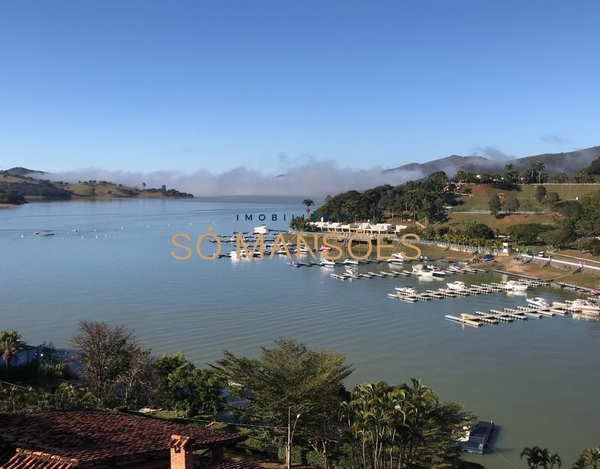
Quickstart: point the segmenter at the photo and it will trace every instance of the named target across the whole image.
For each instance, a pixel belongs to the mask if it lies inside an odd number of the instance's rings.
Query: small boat
[[[463,281],[455,281],[447,283],[448,289],[458,291],[464,291],[468,289]]]
[[[412,295],[416,295],[417,294],[417,290],[415,288],[411,287],[395,287],[396,292],[400,293],[401,294]]]
[[[320,262],[319,265],[323,267],[328,267],[332,268],[336,265],[334,261],[332,260],[323,258]]]
[[[300,264],[298,262],[294,261],[286,264],[292,267],[300,267]]]
[[[259,234],[268,234],[269,232],[269,228],[265,225],[264,224],[260,226],[254,228],[254,233]]]
[[[325,246],[326,245],[321,245],[319,249],[317,250],[322,251],[323,251],[327,252],[331,250],[331,247]]]
[[[526,302],[530,305],[537,308],[549,308],[552,306],[551,305],[548,301],[541,297],[537,297],[533,298],[526,298]]]
[[[356,265],[358,265],[358,261],[354,259],[346,258],[343,262],[343,264]]]

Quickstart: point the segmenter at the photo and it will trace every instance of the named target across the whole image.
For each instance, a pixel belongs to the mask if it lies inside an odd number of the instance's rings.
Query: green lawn
[[[521,203],[525,200],[529,201],[533,210],[545,211],[546,207],[542,205],[536,200],[535,195],[537,185],[520,185],[516,188],[512,190],[504,190],[493,186],[471,184],[467,186],[472,190],[471,195],[464,195],[458,198],[460,205],[454,209],[461,211],[476,210],[489,210],[489,199],[499,194],[504,195],[504,197],[516,197]],[[600,190],[600,184],[541,184],[546,188],[547,193],[556,192],[561,200],[575,200],[584,196],[587,194],[596,192]]]

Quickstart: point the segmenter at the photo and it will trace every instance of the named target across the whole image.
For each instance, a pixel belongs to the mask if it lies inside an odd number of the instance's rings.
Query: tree
[[[541,162],[531,162],[529,167],[530,173],[530,178],[531,176],[530,182],[533,182],[537,179],[538,184],[541,184],[542,180],[544,176],[543,172],[545,169],[545,165]]]
[[[536,187],[535,196],[536,200],[540,203],[544,200],[547,192],[545,187],[543,186],[538,186]]]
[[[491,198],[490,199],[489,204],[490,212],[495,216],[497,216],[500,212],[502,208],[501,198],[497,195],[496,195]]]
[[[0,330],[0,347],[3,351],[2,358],[4,362],[6,371],[6,377],[8,374],[10,363],[16,351],[20,341],[21,336],[19,332],[14,331]]]
[[[550,453],[549,458],[550,469],[554,469],[555,465],[557,469],[561,469],[560,468],[562,464],[562,461],[559,455],[557,454]]]
[[[327,457],[333,437],[323,430],[330,427],[330,423],[337,420],[338,410],[343,394],[343,380],[352,373],[353,367],[345,363],[345,355],[325,350],[314,351],[293,339],[277,339],[274,348],[261,347],[262,352],[260,358],[251,358],[239,357],[228,351],[224,351],[224,358],[218,361],[214,367],[229,385],[227,390],[234,396],[251,401],[250,409],[246,409],[245,416],[256,421],[268,422],[271,427],[277,427],[279,431],[268,428],[264,429],[265,433],[259,437],[271,443],[278,438],[283,438],[283,430],[288,426],[288,412],[301,415],[296,433],[299,442],[310,445]]]
[[[310,216],[310,207],[315,205],[313,200],[308,198],[304,199],[303,198],[302,204],[306,206],[307,220],[309,220]]]
[[[563,172],[554,172],[550,177],[550,182],[555,183],[566,183],[570,180],[567,174]]]
[[[504,198],[502,205],[505,211],[507,211],[510,215],[510,213],[515,212],[520,208],[520,203],[519,201],[516,197],[512,196],[505,199]]]
[[[400,385],[391,385],[385,382],[360,384],[354,389],[350,402],[341,404],[341,413],[348,429],[346,440],[351,447],[352,456],[361,463],[353,465],[351,460],[343,462],[342,467],[358,467],[376,469],[413,467],[417,462],[421,463],[437,457],[447,467],[457,467],[449,463],[456,462],[457,455],[451,448],[452,437],[460,432],[465,423],[475,418],[472,414],[463,412],[460,405],[453,403],[440,404],[438,398],[433,391],[418,380],[411,377],[411,382]]]
[[[531,447],[525,447],[521,453],[520,456],[521,459],[526,458],[527,460],[528,467],[532,469],[536,469],[540,467],[547,468],[549,461],[549,457],[550,455],[547,449],[543,449],[537,446]]]
[[[594,469],[600,468],[600,446],[595,448],[588,448],[584,450],[581,454],[580,459],[585,465],[587,467]]]
[[[124,326],[111,326],[106,323],[82,320],[79,324],[79,330],[71,339],[70,343],[82,352],[81,361],[86,383],[92,392],[106,404],[112,404],[123,399],[127,405],[130,401],[132,390],[142,385],[147,375],[150,363],[149,358],[149,351],[139,343],[131,330]]]
[[[518,183],[519,179],[519,172],[517,171],[513,163],[510,163],[505,166],[502,176],[503,181],[508,184],[514,184]]]
[[[494,239],[495,235],[492,229],[487,226],[488,225],[481,223],[473,222],[468,224],[465,230],[465,235],[468,239],[472,240],[479,239]]]
[[[156,371],[165,396],[165,401],[168,408],[185,411],[186,416],[191,417],[201,413],[206,413],[214,418],[224,405],[221,395],[222,384],[213,370],[196,369],[194,365],[186,359],[182,351],[170,356],[165,355],[153,364]]]
[[[552,209],[554,209],[554,208],[559,201],[560,199],[559,195],[555,192],[550,192],[546,194],[545,200],[546,204]]]
[[[145,191],[146,185],[146,183],[144,182],[142,182],[142,186]]]

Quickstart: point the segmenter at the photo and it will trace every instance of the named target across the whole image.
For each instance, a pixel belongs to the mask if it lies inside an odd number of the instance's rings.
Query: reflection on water
[[[157,354],[182,351],[200,366],[220,359],[224,348],[251,357],[280,336],[296,338],[311,347],[324,347],[344,353],[357,369],[347,382],[348,386],[365,381],[403,382],[418,376],[443,398],[460,402],[483,419],[498,423],[495,447],[510,462],[520,467],[519,453],[524,446],[540,445],[560,454],[565,464],[576,459],[581,449],[598,445],[600,418],[600,373],[596,372],[600,355],[600,323],[559,316],[468,329],[444,320],[444,315],[525,306],[525,296],[503,293],[410,303],[387,298],[397,285],[433,290],[457,279],[479,284],[501,281],[497,274],[470,274],[441,278],[377,278],[338,282],[328,274],[344,272],[346,265],[333,268],[307,267],[290,268],[286,256],[233,262],[227,258],[204,262],[195,253],[188,261],[173,260],[171,236],[188,232],[193,242],[210,227],[219,235],[251,230],[260,223],[236,221],[236,213],[302,213],[305,207],[267,201],[252,204],[191,200],[123,200],[98,202],[32,204],[0,212],[0,297],[2,301],[2,328],[21,330],[26,340],[34,343],[49,339],[59,346],[66,346],[80,319],[92,319],[130,326]],[[534,293],[553,302],[573,298],[573,294],[543,287]],[[491,469],[508,466],[499,455],[467,456]],[[387,263],[358,265],[359,273],[395,269]],[[40,237],[33,232],[52,229],[56,236]],[[287,229],[287,222],[268,223],[274,229]],[[223,253],[229,252],[231,244],[223,244]],[[409,262],[402,270],[412,270]]]

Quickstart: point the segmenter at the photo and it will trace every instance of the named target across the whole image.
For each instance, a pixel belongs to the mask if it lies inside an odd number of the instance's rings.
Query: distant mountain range
[[[459,170],[480,174],[488,171],[501,172],[505,166],[510,163],[514,165],[517,170],[522,171],[528,167],[533,162],[540,162],[544,164],[546,173],[564,172],[570,176],[589,166],[592,161],[600,157],[600,146],[570,152],[536,155],[515,159],[490,159],[479,156],[467,156],[453,155],[423,163],[412,163],[385,170],[385,172],[408,171],[418,171],[425,175],[431,174],[438,171],[444,171],[450,178]]]

